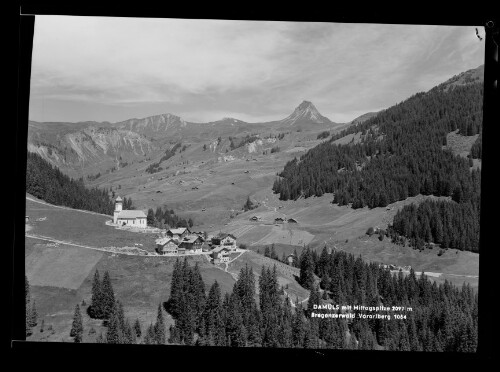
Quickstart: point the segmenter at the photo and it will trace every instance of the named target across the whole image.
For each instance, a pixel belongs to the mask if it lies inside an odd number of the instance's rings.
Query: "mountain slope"
[[[178,116],[168,113],[166,114],[157,115],[140,119],[135,118],[112,124],[114,128],[136,132],[142,135],[155,138],[169,136],[174,132],[186,127],[188,123]]]
[[[150,140],[135,132],[128,130],[94,126],[93,124],[77,124],[73,129],[70,125],[58,124],[58,129],[43,130],[39,128],[40,124],[36,123],[30,123],[28,134],[28,151],[39,155],[47,161],[56,166],[62,167],[65,171],[79,169],[101,164],[107,168],[115,166],[120,167],[120,163],[125,163],[149,154],[157,148]]]
[[[387,109],[367,121],[351,127],[344,133],[361,133],[362,142],[346,145],[338,145],[333,142],[336,138],[315,147],[302,156],[287,163],[273,187],[274,193],[279,193],[282,200],[296,199],[300,197],[320,196],[326,193],[334,193],[334,202],[343,205],[351,204],[353,208],[370,207],[384,207],[393,202],[420,194],[442,196],[451,196],[454,201],[465,205],[463,212],[475,215],[479,221],[480,171],[470,169],[470,162],[444,149],[447,134],[458,129],[464,135],[473,136],[482,129],[482,84],[475,79],[464,85],[458,85],[451,89],[434,88],[425,93],[418,93],[401,103]],[[460,249],[477,250],[478,227],[469,225],[470,228],[456,229],[452,231],[460,231]],[[422,238],[429,239],[430,233]],[[436,220],[444,217],[434,216]],[[452,229],[449,225],[448,235]]]

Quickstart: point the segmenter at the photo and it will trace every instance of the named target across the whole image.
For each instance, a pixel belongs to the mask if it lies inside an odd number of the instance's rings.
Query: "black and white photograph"
[[[26,341],[41,343],[127,344],[195,347],[258,348],[476,353],[478,348],[478,314],[484,80],[486,26],[211,19],[35,15],[32,50],[27,131],[24,245]]]

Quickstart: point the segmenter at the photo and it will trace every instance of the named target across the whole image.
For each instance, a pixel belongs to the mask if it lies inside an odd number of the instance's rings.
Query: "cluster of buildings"
[[[234,252],[237,248],[235,235],[222,233],[212,237],[208,237],[205,232],[191,232],[187,227],[168,229],[161,238],[156,240],[156,252],[163,255],[172,255],[195,254],[209,253],[214,263],[226,262],[229,261],[229,253]],[[147,216],[142,210],[123,210],[123,200],[119,195],[115,201],[115,209],[113,217],[113,223],[120,226],[127,226],[141,228],[147,228]],[[30,218],[26,216],[26,222]]]
[[[207,235],[203,232],[191,232],[188,228],[184,228],[169,229],[164,236],[156,240],[156,252],[163,255],[173,255],[196,254],[200,254],[209,252],[214,263],[226,262],[229,261],[229,253],[234,252],[237,248],[236,241],[236,237],[231,234],[221,233],[213,237],[204,237]]]
[[[278,217],[274,219],[274,223],[276,224],[293,223],[298,223],[298,221],[297,220],[293,218],[289,218],[287,219],[284,217]],[[250,221],[254,221],[255,222],[260,221],[263,219],[259,216],[257,215],[250,217]]]

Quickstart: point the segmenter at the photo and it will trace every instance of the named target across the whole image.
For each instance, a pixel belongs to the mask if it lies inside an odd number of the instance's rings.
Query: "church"
[[[126,226],[143,228],[147,228],[147,216],[143,211],[139,210],[122,210],[123,206],[122,197],[118,196],[115,201],[115,209],[113,219],[113,223],[122,226]]]

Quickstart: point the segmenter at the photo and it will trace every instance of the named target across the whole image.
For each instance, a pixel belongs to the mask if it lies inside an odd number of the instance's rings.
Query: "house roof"
[[[175,240],[172,239],[167,237],[163,237],[156,240],[155,243],[158,245],[164,245],[170,242],[170,241],[175,244]]]
[[[221,239],[223,239],[227,237],[233,237],[231,238],[236,239],[236,237],[234,235],[226,233],[220,233],[219,235],[214,238]]]
[[[138,218],[147,218],[146,214],[143,211],[139,210],[122,210],[117,216],[117,218],[131,219]]]
[[[183,238],[182,242],[189,243],[193,243],[197,240],[202,238],[196,235],[192,236],[192,235],[189,236],[187,236]]]
[[[222,251],[229,251],[229,249],[225,247],[221,246],[215,248],[211,251],[217,253],[218,253]]]
[[[169,229],[168,231],[173,234],[178,234],[180,235],[184,233],[184,232],[188,229],[184,227],[182,228]]]
[[[115,200],[116,201],[122,201],[122,199],[119,195]]]

